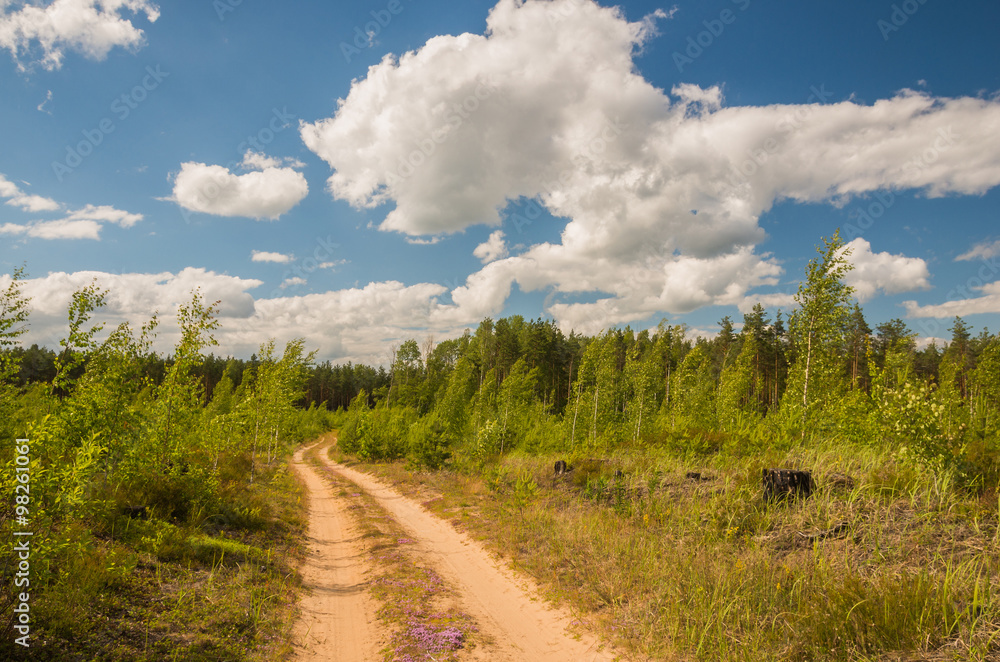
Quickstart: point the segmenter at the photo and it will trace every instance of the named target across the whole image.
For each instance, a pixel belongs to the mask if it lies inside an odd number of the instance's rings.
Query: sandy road
[[[364,662],[380,660],[374,605],[367,594],[363,551],[342,500],[337,498],[321,476],[303,460],[304,448],[295,453],[293,466],[305,482],[309,492],[308,554],[301,570],[305,592],[301,604],[302,614],[294,630],[296,661],[319,660],[333,662]]]
[[[459,593],[462,609],[477,620],[480,631],[490,643],[474,652],[476,659],[504,662],[590,662],[615,660],[615,655],[602,647],[596,638],[587,634],[572,634],[569,630],[573,617],[568,611],[547,606],[540,598],[536,587],[495,560],[479,543],[371,476],[331,462],[322,451],[318,454],[331,469],[369,493],[413,538],[422,561],[434,567],[448,585]],[[355,601],[357,582],[349,567],[350,551],[321,534],[332,560],[325,563],[344,575],[328,581],[330,585],[352,589],[330,592],[329,597]],[[321,505],[330,500],[329,488],[309,486],[315,502]],[[355,657],[327,657],[332,660],[366,660],[364,647],[359,645]],[[325,608],[335,615],[344,613],[346,605]],[[361,636],[360,627],[353,635]],[[340,623],[350,625],[349,618]]]

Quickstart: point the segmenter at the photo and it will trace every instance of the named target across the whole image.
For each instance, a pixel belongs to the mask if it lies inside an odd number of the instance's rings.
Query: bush
[[[420,420],[410,426],[407,436],[407,457],[413,465],[434,469],[440,469],[451,456],[450,448],[452,444],[444,424],[436,416],[432,415]]]

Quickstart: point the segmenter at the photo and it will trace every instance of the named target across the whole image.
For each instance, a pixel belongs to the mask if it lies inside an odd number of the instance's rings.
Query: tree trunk
[[[803,391],[803,404],[801,438],[804,439],[808,404],[808,391],[810,375],[811,361],[811,354],[813,331],[813,326],[814,318],[810,319],[809,331],[807,335],[807,351]]]

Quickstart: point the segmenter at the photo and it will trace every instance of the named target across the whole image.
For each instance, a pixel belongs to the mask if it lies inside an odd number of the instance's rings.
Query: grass
[[[283,464],[272,467],[244,499],[256,508],[256,520],[237,526],[231,521],[204,520],[195,524],[179,525],[156,519],[144,520],[115,515],[96,515],[92,520],[61,528],[58,539],[49,541],[59,562],[47,587],[35,597],[31,610],[36,623],[26,659],[66,662],[77,660],[139,661],[258,661],[287,659],[291,653],[290,638],[299,579],[295,569],[303,554],[305,520],[302,502],[303,488]],[[25,652],[1,648],[11,642],[0,643],[0,659],[16,659]]]
[[[585,613],[604,636],[638,657],[672,660],[1000,660],[1000,514],[996,486],[977,494],[962,492],[946,478],[915,467],[901,465],[877,451],[829,444],[741,456],[723,451],[682,457],[659,448],[634,448],[599,458],[511,455],[479,471],[412,472],[401,463],[357,466],[377,474],[473,535],[540,581],[550,596]],[[765,466],[811,469],[819,489],[809,498],[766,507],[761,498],[760,475]],[[575,470],[563,478],[552,475],[553,463],[568,458]]]
[[[339,496],[350,501],[349,509],[358,527],[374,573],[370,582],[371,594],[380,603],[376,614],[388,635],[388,641],[382,652],[385,662],[442,662],[460,659],[459,655],[474,648],[479,636],[474,619],[459,609],[457,595],[430,566],[423,562],[411,550],[414,542],[374,499],[352,483],[331,471],[316,458],[315,449],[307,455]]]

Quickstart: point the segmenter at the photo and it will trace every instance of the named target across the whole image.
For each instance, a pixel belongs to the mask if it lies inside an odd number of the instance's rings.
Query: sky
[[[936,0],[812,2],[746,0],[598,3],[588,0],[378,0],[358,2],[203,0],[156,4],[151,0],[0,0],[0,289],[24,266],[33,310],[25,342],[56,347],[67,332],[66,311],[73,292],[95,281],[108,293],[99,321],[140,325],[156,313],[161,323],[155,347],[167,353],[177,337],[174,315],[196,288],[219,307],[218,354],[248,357],[265,341],[303,338],[321,361],[387,363],[393,343],[454,337],[488,317],[553,318],[565,332],[593,334],[611,327],[652,328],[663,319],[711,336],[724,315],[738,321],[758,302],[788,314],[806,267],[823,239],[839,228],[854,268],[848,276],[871,326],[899,317],[923,339],[946,338],[955,315],[978,330],[1000,331],[1000,39],[1000,4],[984,0],[950,3]]]

